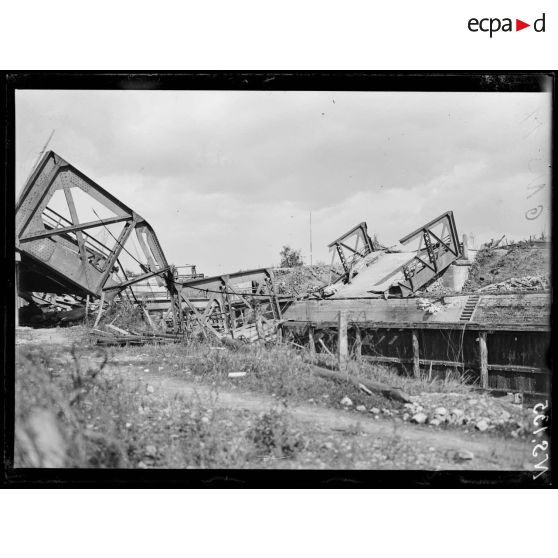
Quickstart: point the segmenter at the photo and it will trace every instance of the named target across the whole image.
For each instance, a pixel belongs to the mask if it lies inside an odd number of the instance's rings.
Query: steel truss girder
[[[179,296],[187,308],[191,323],[194,321],[206,335],[210,335],[219,339],[226,335],[235,338],[243,338],[250,341],[257,339],[266,339],[275,333],[277,325],[281,319],[281,310],[276,294],[273,274],[270,269],[263,268],[183,282],[177,285]]]
[[[366,222],[361,222],[332,242],[328,246],[329,249],[335,248],[336,251],[344,270],[344,275],[337,280],[348,280],[351,269],[355,262],[363,258],[371,252],[375,250],[373,242],[368,233]],[[354,238],[355,242],[354,248],[348,245],[349,240]],[[362,244],[362,249],[358,249],[359,243]]]
[[[103,292],[113,294],[129,286],[131,282],[125,277],[119,277],[113,272],[130,234],[135,234],[143,254],[143,260],[140,264],[145,273],[158,277],[159,282],[171,288],[171,298],[176,294],[169,266],[154,231],[147,221],[118,199],[51,150],[43,156],[24,187],[16,206],[16,247],[22,255],[22,261],[29,261],[34,268],[42,271],[34,276],[35,284],[42,273],[47,278],[54,278],[68,294],[100,296]],[[79,221],[76,203],[72,193],[74,189],[84,192],[115,216],[84,222]],[[110,232],[107,227],[114,224],[123,224],[119,236],[112,235],[115,242],[112,248],[102,243],[87,232],[94,228],[103,227]],[[63,191],[70,214],[69,218],[59,214],[48,206],[56,191]],[[174,303],[175,315],[178,307]]]
[[[398,283],[403,297],[409,296],[441,274],[448,267],[461,256],[461,248],[452,211],[448,211],[402,238],[400,242],[404,247],[420,237],[419,246],[412,261],[403,267],[405,280]],[[442,226],[442,233],[438,235],[433,231],[434,227]],[[425,251],[428,261],[420,257]],[[422,246],[423,240],[425,245],[424,250]]]

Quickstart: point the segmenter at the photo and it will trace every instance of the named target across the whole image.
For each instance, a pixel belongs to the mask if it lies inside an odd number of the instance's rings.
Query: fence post
[[[99,306],[97,315],[93,328],[97,328],[98,325],[103,311],[103,306],[105,298],[105,290],[101,291],[101,296],[99,302]]]
[[[355,327],[355,341],[354,354],[356,359],[360,361],[362,354],[362,339],[361,332],[359,327]]]
[[[276,335],[276,343],[277,345],[281,345],[283,341],[283,327],[280,323],[277,328]]]
[[[413,362],[413,375],[416,379],[420,377],[420,359],[419,348],[418,335],[417,330],[412,330],[412,340]]]
[[[487,339],[487,331],[481,331],[478,336],[479,344],[480,370],[480,382],[481,388],[486,389],[488,388],[488,362]]]
[[[309,326],[308,331],[308,338],[309,348],[311,355],[315,355],[316,352],[315,347],[314,328],[311,326]]]
[[[255,325],[257,336],[259,340],[264,340],[265,338],[260,308],[256,305],[254,309],[255,317]]]
[[[338,318],[338,351],[339,371],[347,371],[348,355],[348,341],[347,328],[348,324],[347,313],[346,311],[340,311]]]

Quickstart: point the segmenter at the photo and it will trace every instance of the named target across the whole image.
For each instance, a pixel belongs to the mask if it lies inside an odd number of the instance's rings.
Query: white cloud
[[[283,243],[300,249],[309,261],[309,214],[312,210],[314,260],[328,260],[327,243],[361,220],[385,242],[392,242],[444,211],[454,210],[459,232],[473,232],[482,240],[507,233],[510,238],[550,231],[549,195],[550,181],[550,96],[545,94],[370,93],[360,92],[94,91],[18,91],[16,99],[16,164],[18,189],[22,184],[48,135],[55,128],[51,148],[145,217],[154,226],[169,260],[177,264],[196,263],[201,271],[215,273],[277,263]],[[542,216],[533,222],[525,218],[525,212],[538,204],[546,206]],[[546,187],[528,200],[529,186],[545,182]]]

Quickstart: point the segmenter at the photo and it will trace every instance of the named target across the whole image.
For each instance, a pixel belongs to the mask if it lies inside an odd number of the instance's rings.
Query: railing
[[[81,232],[84,238],[84,245],[90,257],[91,263],[101,271],[104,271],[104,265],[112,252],[112,250],[93,236],[84,231]],[[66,218],[47,206],[42,213],[42,218],[46,228],[54,231],[58,228],[68,227],[74,224]],[[65,238],[73,243],[77,248],[78,244],[76,234],[72,232],[61,233]]]
[[[405,280],[399,282],[403,296],[408,296],[423,286],[446,269],[450,264],[461,256],[461,249],[453,216],[453,212],[449,211],[440,216],[402,238],[399,243],[406,247],[418,240],[418,245],[414,258],[402,268]]]
[[[370,254],[374,249],[373,241],[369,236],[367,230],[367,226],[365,222],[361,222],[350,230],[332,242],[328,246],[330,249],[334,247],[345,272],[343,277],[338,280],[344,280],[348,278],[351,270],[355,263]],[[354,246],[349,245],[354,239]]]

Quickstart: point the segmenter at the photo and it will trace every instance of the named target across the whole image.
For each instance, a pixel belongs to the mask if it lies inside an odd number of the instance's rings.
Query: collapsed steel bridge
[[[100,299],[98,321],[105,303],[111,303],[119,295],[126,292],[138,302],[131,288],[136,284],[152,279],[167,291],[165,319],[172,318],[174,332],[198,328],[205,334],[220,338],[226,335],[251,340],[273,336],[276,321],[280,319],[281,312],[275,294],[271,270],[262,269],[240,272],[224,276],[183,280],[173,266],[169,265],[153,229],[146,220],[53,151],[47,151],[27,181],[16,207],[16,250],[20,258],[17,281],[18,294],[30,302],[32,293],[68,294],[87,299]]]
[[[42,157],[26,184],[16,206],[16,249],[21,259],[18,269],[18,290],[21,297],[30,300],[29,293],[53,293],[100,300],[97,324],[105,303],[111,303],[120,295],[125,294],[151,312],[160,314],[161,323],[172,324],[173,332],[200,331],[206,336],[221,339],[226,336],[250,341],[273,338],[284,311],[291,301],[281,304],[275,290],[273,274],[270,269],[249,270],[215,277],[196,277],[195,268],[191,278],[180,277],[176,268],[168,263],[153,229],[144,218],[51,150]],[[415,293],[444,272],[461,254],[453,214],[450,210],[402,238],[395,247],[384,248],[369,237],[366,223],[361,223],[328,245],[339,259],[344,272],[333,284],[333,298],[377,296],[383,293],[405,298]],[[167,294],[162,298],[148,296],[140,303],[132,287],[153,280]]]
[[[27,181],[16,206],[16,248],[21,260],[18,271],[18,291],[23,297],[30,292],[69,294],[79,297],[100,297],[102,302],[111,301],[126,288],[149,277],[156,277],[158,282],[166,287],[171,295],[175,324],[179,323],[176,288],[174,286],[172,269],[166,260],[154,231],[146,220],[54,152],[49,150],[44,155]],[[121,261],[124,255],[131,257],[140,268],[131,277]],[[134,257],[127,248],[133,233],[142,256]]]
[[[408,297],[437,278],[453,263],[461,257],[462,252],[452,211],[448,211],[403,237],[396,245],[389,248],[382,247],[373,241],[368,234],[366,223],[362,222],[328,245],[334,256],[338,258],[343,270],[342,275],[335,281],[336,287],[331,290],[335,297],[360,297],[388,293],[395,296]]]

